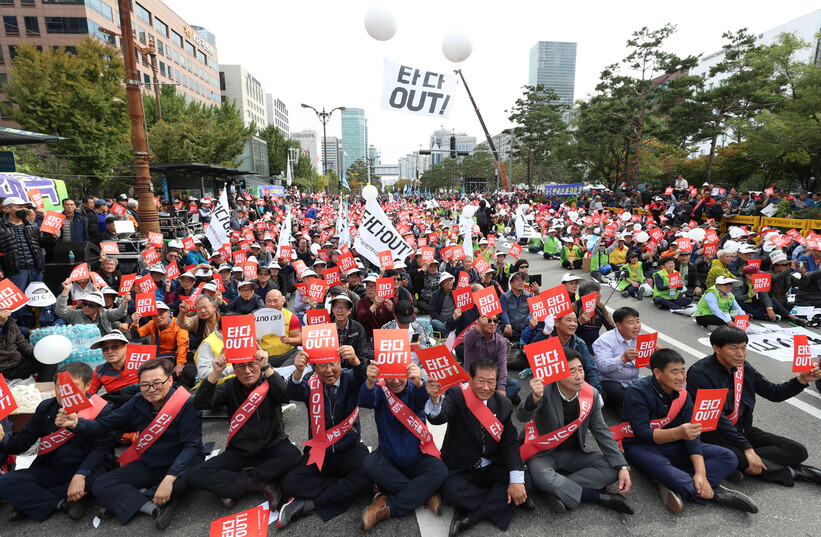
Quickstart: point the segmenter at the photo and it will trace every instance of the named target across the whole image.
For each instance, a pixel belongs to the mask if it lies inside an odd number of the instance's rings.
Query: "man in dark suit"
[[[498,372],[496,364],[486,359],[478,359],[470,365],[471,382],[450,388],[446,398],[440,394],[440,383],[428,382],[429,399],[425,410],[431,424],[449,423],[441,454],[451,473],[442,488],[442,499],[447,504],[457,508],[448,533],[452,536],[486,518],[504,531],[510,525],[515,506],[520,505],[530,510],[536,508],[527,493],[531,486],[530,478],[526,475],[520,455],[516,429],[512,422],[512,405],[504,395],[496,391]]]
[[[597,390],[584,381],[584,369],[579,353],[571,349],[565,350],[570,376],[556,382],[545,385],[542,379],[534,377],[531,381],[532,394],[520,403],[517,409],[517,419],[526,423],[525,444],[522,448],[522,458],[527,461],[528,471],[536,487],[548,493],[547,501],[552,510],[561,513],[567,508],[574,509],[582,502],[597,503],[615,511],[631,515],[635,512],[622,495],[609,493],[601,489],[618,480],[618,493],[627,493],[631,486],[629,467],[601,413],[601,398]],[[600,453],[586,446],[585,440],[589,429],[601,449]]]

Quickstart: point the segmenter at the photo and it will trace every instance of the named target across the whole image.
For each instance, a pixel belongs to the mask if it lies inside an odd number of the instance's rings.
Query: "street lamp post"
[[[302,103],[301,107],[310,109],[314,111],[321,122],[323,126],[323,175],[327,175],[328,167],[327,145],[326,126],[327,123],[334,111],[338,110],[345,111],[347,107],[337,107],[326,113],[324,105],[321,112],[309,105]],[[338,173],[338,192],[341,197],[342,177],[341,173]]]

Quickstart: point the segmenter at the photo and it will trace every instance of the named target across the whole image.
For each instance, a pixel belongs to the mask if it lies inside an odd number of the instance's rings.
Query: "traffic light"
[[[431,150],[420,150],[418,151],[419,155],[429,155],[431,154]]]
[[[457,157],[456,146],[456,137],[452,135],[450,138],[450,158],[455,158]]]

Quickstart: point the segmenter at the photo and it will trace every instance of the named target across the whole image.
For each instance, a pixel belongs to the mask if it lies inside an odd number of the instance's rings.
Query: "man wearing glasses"
[[[95,368],[88,391],[94,395],[102,385],[106,392],[102,397],[113,404],[116,410],[132,398],[138,391],[138,378],[134,371],[125,370],[128,340],[120,331],[114,331],[102,337],[91,345],[91,350],[101,349],[105,362]]]
[[[512,400],[521,389],[519,383],[514,379],[508,376],[507,359],[507,341],[497,330],[500,321],[498,314],[491,317],[480,316],[474,329],[469,330],[464,339],[464,369],[470,369],[472,363],[481,359],[489,360],[497,367],[498,373],[496,390]]]
[[[119,321],[127,314],[127,306],[131,299],[130,294],[125,294],[119,307],[111,309],[104,309],[105,301],[100,292],[85,293],[75,309],[68,308],[68,301],[73,283],[69,278],[62,283],[63,291],[58,297],[55,310],[57,316],[65,319],[68,325],[78,325],[93,324],[98,326],[102,334],[107,334],[119,326]]]
[[[118,459],[122,466],[99,477],[91,487],[94,495],[103,505],[97,517],[106,518],[113,513],[123,525],[139,512],[152,516],[158,529],[165,529],[172,520],[178,499],[185,488],[185,472],[204,459],[202,440],[202,413],[195,409],[187,390],[172,386],[172,364],[167,360],[154,358],[143,363],[138,370],[140,394],[107,416],[93,421],[78,418],[76,414],[67,415],[63,409],[59,409],[55,423],[59,427],[65,427],[83,437],[94,437],[113,430],[137,430],[142,432],[134,444]]]

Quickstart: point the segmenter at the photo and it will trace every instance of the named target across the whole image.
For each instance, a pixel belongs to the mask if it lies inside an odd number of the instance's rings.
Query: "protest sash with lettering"
[[[389,409],[396,419],[412,433],[420,442],[420,448],[422,452],[435,457],[440,458],[440,452],[436,447],[432,435],[424,422],[413,412],[408,407],[402,400],[395,396],[386,385],[384,380],[381,380],[377,383],[385,395]]]
[[[497,442],[501,442],[501,437],[504,427],[498,419],[488,407],[474,394],[468,382],[460,386],[468,409],[481,424],[493,437]]]
[[[733,395],[734,408],[732,413],[726,416],[728,419],[734,426],[738,419],[743,386],[744,372],[744,366],[736,369],[734,374]]]
[[[228,445],[236,432],[240,430],[247,420],[258,408],[267,395],[269,388],[268,382],[262,374],[263,382],[252,391],[241,406],[235,411],[231,418],[228,437],[226,445]]]
[[[445,345],[451,352],[454,348],[462,343],[468,331],[473,328],[478,324],[478,318],[460,333],[461,334],[456,335],[455,332],[450,332],[450,333],[445,343]]]
[[[142,431],[134,442],[117,460],[122,467],[141,458],[143,453],[167,430],[191,395],[188,391],[182,388],[177,388],[173,395],[168,399],[152,422]]]
[[[537,453],[556,448],[574,433],[588,417],[592,408],[594,396],[594,390],[592,386],[585,382],[579,396],[579,414],[578,418],[558,429],[539,436],[537,428],[534,420],[529,421],[525,426],[524,444],[520,448],[521,457],[524,462]]]
[[[74,433],[66,428],[61,428],[53,433],[40,438],[37,456],[48,453],[61,446],[74,436]],[[79,418],[90,420],[94,420],[108,403],[108,402],[98,395],[95,394],[91,396],[90,401],[92,406],[81,411],[77,414]]]
[[[321,472],[327,448],[338,441],[347,434],[358,418],[360,408],[356,407],[350,415],[337,425],[326,431],[324,405],[324,385],[315,373],[309,380],[310,396],[309,412],[312,434],[312,438],[303,444],[311,447],[310,454],[307,464],[315,463]]]
[[[661,429],[670,423],[678,414],[686,401],[688,391],[682,390],[677,398],[673,402],[667,415],[663,418],[656,419],[650,421],[650,425],[651,429]],[[613,433],[614,439],[623,450],[622,439],[635,437],[629,422],[625,421],[617,425],[609,427]]]

